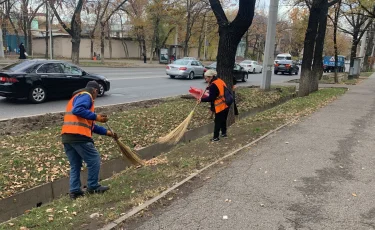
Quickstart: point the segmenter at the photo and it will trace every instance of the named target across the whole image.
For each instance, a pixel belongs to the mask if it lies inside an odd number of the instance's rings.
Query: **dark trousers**
[[[222,134],[226,134],[227,130],[227,123],[226,125],[229,109],[226,109],[220,112],[215,114],[215,118],[214,123],[215,121],[214,132],[214,137],[212,138],[219,138],[220,131],[220,129]]]

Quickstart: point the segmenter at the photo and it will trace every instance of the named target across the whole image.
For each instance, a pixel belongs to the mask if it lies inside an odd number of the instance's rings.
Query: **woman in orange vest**
[[[85,194],[81,189],[80,173],[82,165],[82,161],[86,162],[88,170],[87,189],[87,193],[103,193],[110,188],[106,186],[102,186],[98,183],[99,179],[100,163],[100,156],[94,145],[94,142],[92,138],[92,133],[109,136],[117,138],[116,134],[109,131],[102,127],[95,124],[95,120],[104,123],[108,121],[107,115],[96,114],[94,110],[94,101],[96,98],[100,89],[98,83],[94,81],[89,81],[85,88],[73,93],[73,96],[67,105],[62,128],[62,141],[65,151],[70,163],[70,198],[75,199]]]
[[[221,137],[227,138],[227,125],[226,125],[229,108],[225,103],[224,92],[224,87],[226,87],[225,82],[216,76],[217,74],[215,70],[209,69],[211,70],[206,71],[204,77],[206,82],[210,84],[209,87],[209,96],[205,98],[198,100],[198,103],[203,102],[214,102],[215,118],[214,137],[210,140],[216,142],[220,140],[219,135],[221,130]]]

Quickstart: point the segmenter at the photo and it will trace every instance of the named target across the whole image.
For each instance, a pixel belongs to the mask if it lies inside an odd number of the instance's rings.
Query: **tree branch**
[[[224,27],[229,25],[229,23],[224,11],[219,0],[209,0],[210,4],[218,23],[219,27]]]
[[[236,17],[232,22],[233,26],[238,27],[236,26],[242,27],[240,26],[248,27],[251,25],[253,17],[254,17],[255,2],[257,1],[253,0],[240,0],[239,3],[239,8],[238,13]],[[249,16],[252,19],[250,20],[249,21]]]
[[[330,7],[334,5],[340,1],[338,0],[333,0],[330,2],[328,2],[328,7]]]
[[[63,22],[58,13],[53,3],[51,2],[54,0],[49,0],[50,7],[51,7],[54,13],[55,16],[56,14],[56,17],[58,20],[60,24],[64,29],[64,30],[72,36],[72,30]]]
[[[110,15],[106,18],[105,23],[107,23],[111,17],[112,17],[114,13],[118,11],[127,1],[128,0],[124,0],[120,3],[122,4],[120,4],[112,11]]]

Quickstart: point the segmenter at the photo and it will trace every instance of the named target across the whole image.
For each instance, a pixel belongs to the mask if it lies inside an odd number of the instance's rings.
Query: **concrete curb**
[[[4,199],[0,200],[0,223],[23,214],[25,211],[34,207],[38,207],[62,196],[68,193],[69,177],[63,177],[55,181],[43,184],[12,196]],[[115,174],[122,171],[131,165],[131,163],[118,158],[103,163],[101,166],[100,177],[100,181],[109,178]],[[170,145],[157,143],[141,149],[137,151],[142,158],[147,160],[160,155],[175,147]],[[209,124],[187,131],[180,142],[188,143],[191,141],[211,133],[215,124],[212,122]],[[265,106],[261,108],[255,108],[240,115],[239,119],[243,119],[252,115],[269,109],[284,103],[295,97],[295,95],[290,95],[290,96],[283,98],[276,102]],[[81,174],[81,181],[87,181],[87,174],[85,169]]]
[[[120,224],[127,220],[129,218],[153,204],[163,198],[167,195],[172,191],[181,186],[201,173],[206,170],[224,160],[236,154],[242,150],[260,141],[288,125],[294,122],[296,120],[292,120],[275,129],[268,132],[250,143],[243,146],[224,156],[212,163],[192,174],[188,177],[169,188],[157,196],[147,201],[143,204],[139,206],[134,208],[123,216],[111,222],[99,230],[111,230],[115,228]]]

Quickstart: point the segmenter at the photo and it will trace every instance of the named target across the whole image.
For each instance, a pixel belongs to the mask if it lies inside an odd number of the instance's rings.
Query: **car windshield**
[[[8,70],[13,72],[22,70],[30,66],[32,63],[28,61],[20,61],[22,62],[17,62],[10,65],[6,66],[3,68],[1,69],[5,70]]]
[[[186,60],[175,60],[177,61],[173,62],[173,64],[182,65],[188,65],[190,61]]]
[[[291,57],[282,56],[278,56],[277,58],[276,56],[276,60],[291,60]]]

